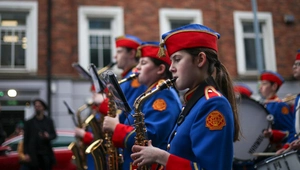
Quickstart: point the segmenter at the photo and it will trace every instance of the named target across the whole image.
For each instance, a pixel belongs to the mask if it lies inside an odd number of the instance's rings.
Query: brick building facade
[[[215,30],[222,35],[218,42],[219,54],[220,59],[228,69],[235,81],[244,82],[251,86],[257,95],[257,69],[254,48],[253,16],[251,2],[247,0],[184,0],[155,1],[125,0],[121,1],[113,0],[32,0],[6,1],[0,0],[0,6],[1,22],[6,16],[12,20],[14,12],[25,16],[23,28],[28,42],[20,69],[15,62],[7,65],[0,63],[0,90],[4,92],[11,88],[16,89],[20,94],[13,99],[5,95],[0,98],[2,105],[2,112],[6,114],[5,120],[13,120],[12,113],[18,111],[24,111],[24,114],[19,115],[17,119],[22,119],[32,112],[32,108],[28,106],[28,102],[34,98],[39,97],[46,100],[51,98],[51,116],[55,119],[57,128],[72,128],[71,119],[63,104],[64,99],[74,108],[81,106],[90,95],[89,90],[90,82],[78,76],[78,72],[72,67],[72,63],[77,62],[87,69],[91,61],[97,61],[96,65],[100,68],[113,59],[114,51],[113,38],[123,34],[130,34],[135,35],[146,41],[159,41],[161,34],[176,26],[188,23],[201,23]],[[300,0],[272,1],[274,0],[257,0],[257,15],[259,23],[264,69],[276,71],[283,75],[287,82],[279,92],[282,97],[287,93],[296,93],[299,87],[292,77],[292,67],[297,51],[300,47],[300,12],[299,8]],[[51,64],[51,82],[47,81],[47,66]],[[5,30],[14,28],[2,26],[1,27],[2,34],[6,35]],[[1,45],[5,45],[2,35]],[[2,59],[6,53],[1,53]],[[17,57],[9,53],[11,57]],[[99,47],[102,42],[103,47]]]

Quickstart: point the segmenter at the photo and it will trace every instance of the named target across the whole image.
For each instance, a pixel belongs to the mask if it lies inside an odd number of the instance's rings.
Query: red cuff
[[[108,114],[109,109],[108,105],[109,99],[107,98],[98,106],[98,110],[101,114],[106,115]]]
[[[190,164],[190,161],[186,159],[176,156],[171,154],[168,159],[166,166],[166,170],[176,170],[181,169],[188,170],[192,170],[192,168]]]
[[[280,142],[286,138],[287,136],[288,138],[289,133],[284,131],[276,130],[272,130],[272,135],[273,133],[271,140],[271,142],[276,143]]]
[[[93,134],[89,132],[86,132],[84,135],[82,141],[83,139],[83,142],[86,146],[91,144],[94,138],[93,139]]]
[[[289,148],[290,145],[287,143],[281,148],[285,149]]]
[[[134,128],[131,126],[122,124],[118,124],[116,127],[112,137],[112,139],[114,146],[121,148],[122,148],[126,147],[124,145],[124,140],[128,133],[130,133]]]

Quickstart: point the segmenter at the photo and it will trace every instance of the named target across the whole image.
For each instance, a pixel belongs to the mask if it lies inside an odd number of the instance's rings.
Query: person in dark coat
[[[56,161],[55,160],[55,156],[51,145],[51,141],[57,137],[57,136],[53,122],[51,118],[45,115],[45,110],[47,110],[47,105],[41,99],[37,99],[33,101],[35,112],[34,117],[25,122],[24,129],[24,150],[26,166],[27,166],[32,170],[36,170],[40,169],[45,170],[51,170]]]

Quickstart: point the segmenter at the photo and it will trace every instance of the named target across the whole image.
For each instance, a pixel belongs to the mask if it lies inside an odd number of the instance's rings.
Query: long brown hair
[[[190,49],[185,49],[189,54],[193,56],[198,56],[199,52],[203,52],[206,54],[208,63],[208,70],[207,70],[209,75],[213,75],[214,71],[216,71],[215,74],[215,81],[218,87],[221,92],[228,100],[231,105],[233,113],[234,119],[234,128],[235,126],[234,141],[235,141],[239,140],[240,128],[237,110],[236,100],[234,91],[233,87],[233,83],[231,78],[225,66],[218,60],[218,56],[216,52],[214,50],[206,48],[188,48]]]

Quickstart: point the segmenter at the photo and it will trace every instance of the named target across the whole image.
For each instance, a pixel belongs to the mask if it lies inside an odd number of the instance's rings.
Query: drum
[[[269,122],[267,121],[267,117],[269,114],[265,107],[256,101],[250,98],[242,97],[237,102],[238,112],[240,124],[241,131],[242,135],[239,141],[234,142],[234,160],[238,162],[249,161],[254,161],[257,157],[253,155],[253,153],[260,152],[264,152],[267,148],[269,144],[269,139],[264,137],[262,134],[263,130],[268,128]]]
[[[281,155],[273,157],[271,157],[256,165],[257,170],[298,170],[300,169],[300,165],[299,156],[297,152],[298,151],[291,151]]]

